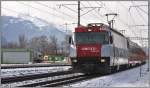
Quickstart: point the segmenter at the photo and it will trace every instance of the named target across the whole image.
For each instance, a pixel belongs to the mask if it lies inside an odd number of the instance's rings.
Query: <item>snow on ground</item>
[[[29,80],[18,82],[5,84],[1,84],[1,88],[11,88],[20,86],[25,85],[36,83],[48,81],[53,80],[64,78],[69,77],[80,75],[83,73],[71,73],[73,74],[69,74],[63,75],[55,76],[44,78],[37,79]],[[41,86],[36,86],[39,87]]]
[[[134,68],[129,70],[124,71],[113,74],[108,75],[97,78],[82,82],[70,85],[68,86],[73,87],[149,87],[149,72],[147,72],[147,64],[146,64],[142,66],[141,65],[142,71],[141,77],[140,75],[140,67]]]
[[[25,68],[21,68],[7,69],[1,69],[1,77],[10,77],[15,76],[28,75],[35,74],[44,73],[48,73],[60,71],[64,71],[69,69],[70,68],[72,67],[68,66],[56,66],[54,67],[37,67]]]

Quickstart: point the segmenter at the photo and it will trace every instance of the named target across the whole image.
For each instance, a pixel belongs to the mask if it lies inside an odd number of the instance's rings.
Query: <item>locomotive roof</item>
[[[138,44],[132,41],[127,37],[126,37],[121,33],[115,29],[108,26],[108,25],[101,23],[91,23],[86,26],[101,26],[106,27],[106,28],[111,30],[116,33],[126,38],[129,42],[135,46],[140,47]]]
[[[132,41],[127,37],[126,37],[121,33],[119,32],[115,29],[111,28],[107,25],[105,26],[109,27],[109,29],[113,31],[122,36],[126,38],[130,43],[131,44],[139,48],[141,47],[136,43]]]
[[[124,35],[115,29],[108,26],[108,25],[101,23],[91,23],[87,25],[88,27],[91,26],[97,26],[106,27],[106,28],[111,30],[116,33],[124,37],[126,37]]]

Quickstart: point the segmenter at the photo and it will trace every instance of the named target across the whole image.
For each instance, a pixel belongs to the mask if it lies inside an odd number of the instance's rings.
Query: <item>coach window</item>
[[[110,36],[110,44],[114,43],[113,42],[113,36]]]
[[[129,46],[129,41],[127,39],[127,48],[131,48]]]

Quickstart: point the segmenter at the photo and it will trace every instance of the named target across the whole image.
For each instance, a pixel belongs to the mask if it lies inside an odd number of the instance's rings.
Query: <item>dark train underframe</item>
[[[108,57],[102,58],[105,59],[105,62],[101,62],[101,58],[97,59],[99,58],[95,58],[91,57],[92,58],[87,57],[89,58],[81,58],[75,59],[77,58],[71,58],[72,66],[73,70],[77,72],[81,72],[91,74],[89,73],[94,73],[107,74],[117,71],[126,69],[137,66],[147,63],[144,61],[140,64],[138,63],[134,65],[130,64],[125,64],[119,65],[119,69],[118,66],[110,66],[110,58]]]

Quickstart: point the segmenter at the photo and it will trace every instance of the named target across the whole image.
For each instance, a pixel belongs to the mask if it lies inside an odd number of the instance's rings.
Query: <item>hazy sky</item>
[[[126,30],[125,35],[130,36],[140,36],[147,37],[147,32],[148,26],[133,26],[136,25],[148,25],[148,2],[146,1],[119,1],[94,1],[81,1],[81,23],[82,25],[86,25],[89,23],[103,23],[107,24],[107,20],[105,14],[108,13],[115,13],[120,14],[116,17],[115,18],[115,22],[114,27],[118,30]],[[76,27],[77,19],[77,1],[31,1],[2,1],[2,15],[9,16],[13,16],[17,17],[25,14],[34,17],[38,17],[51,23],[53,23],[65,28],[66,27],[64,24],[68,23],[67,28],[69,30],[74,30],[74,27]],[[99,7],[97,8],[90,8],[92,7]],[[84,15],[83,16],[84,13],[88,13]],[[112,17],[109,18],[112,19]]]

